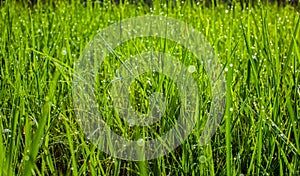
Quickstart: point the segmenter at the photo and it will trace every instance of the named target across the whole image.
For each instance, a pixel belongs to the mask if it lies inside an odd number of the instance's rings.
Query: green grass
[[[202,4],[180,3],[174,8],[158,1],[154,1],[154,8],[150,9],[142,4],[136,5],[124,4],[117,6],[107,3],[103,5],[88,3],[86,6],[79,2],[65,3],[59,0],[54,7],[40,3],[33,8],[29,8],[12,0],[0,6],[0,56],[1,60],[0,79],[0,128],[2,132],[0,136],[0,175],[215,175],[300,175],[299,115],[300,77],[299,73],[300,53],[300,16],[298,10],[290,6],[280,7],[270,4],[260,4],[243,11],[238,6],[233,10],[220,3],[218,7],[207,8]],[[205,147],[198,144],[203,123],[197,124],[193,132],[177,149],[162,157],[148,161],[137,162],[120,160],[102,152],[88,140],[80,127],[79,118],[75,116],[72,94],[73,66],[90,40],[102,29],[120,20],[146,14],[167,15],[187,23],[202,33],[214,48],[223,67],[226,78],[226,107],[224,118],[212,140]],[[134,140],[147,135],[155,137],[166,132],[176,121],[180,93],[170,78],[161,74],[143,74],[131,85],[133,91],[130,95],[132,105],[140,112],[149,112],[149,101],[147,97],[155,91],[169,95],[165,118],[157,124],[143,128],[129,128],[109,106],[113,103],[109,98],[109,82],[114,78],[113,71],[122,65],[123,60],[118,60],[114,54],[105,59],[96,82],[98,94],[97,100],[101,106],[100,111],[115,132]],[[211,98],[210,84],[203,67],[188,50],[172,41],[150,37],[136,39],[125,43],[115,49],[117,55],[127,58],[131,55],[137,55],[149,49],[167,53],[174,56],[186,65],[195,64],[198,74],[192,74],[199,87],[199,119],[207,119]],[[153,85],[147,83],[148,78]]]

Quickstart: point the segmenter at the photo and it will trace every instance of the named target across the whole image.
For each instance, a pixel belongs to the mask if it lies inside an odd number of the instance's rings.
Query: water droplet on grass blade
[[[27,154],[24,158],[25,161],[28,161],[30,158]]]
[[[67,50],[64,48],[62,51],[63,56],[64,55],[67,55]]]
[[[137,144],[140,146],[143,146],[144,144],[144,140],[141,138],[137,140]]]
[[[7,129],[6,129],[2,130],[2,132],[3,134],[11,132],[11,130]]]
[[[196,71],[196,67],[194,65],[190,65],[188,68],[188,72],[193,73]]]
[[[199,159],[200,163],[202,163],[202,164],[206,162],[206,157],[203,155],[201,155]]]
[[[129,126],[131,127],[135,125],[135,120],[133,119],[129,119],[128,122]]]

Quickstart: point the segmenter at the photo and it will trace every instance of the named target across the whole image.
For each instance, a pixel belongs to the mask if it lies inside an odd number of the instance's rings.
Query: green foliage
[[[141,3],[134,5],[124,2],[118,6],[107,2],[101,4],[88,1],[85,5],[79,1],[66,2],[58,0],[55,5],[39,3],[32,8],[14,1],[8,1],[0,6],[0,57],[1,61],[0,78],[0,155],[0,175],[226,175],[300,175],[299,112],[300,81],[299,72],[300,54],[299,13],[291,6],[279,7],[275,5],[257,3],[255,7],[243,10],[239,7],[232,9],[223,4],[209,8],[202,4],[187,3],[165,4],[155,0],[152,9]],[[146,162],[130,162],[113,158],[102,152],[89,142],[81,129],[73,108],[72,87],[73,65],[87,44],[102,28],[126,18],[144,15],[145,14],[166,15],[186,22],[202,33],[213,46],[224,68],[227,80],[227,96],[225,116],[212,140],[205,146],[199,146],[197,142],[200,137],[202,124],[197,124],[194,131],[182,145],[168,155]],[[149,111],[149,102],[147,98],[154,91],[162,92],[170,96],[165,120],[148,128],[130,128],[123,121],[111,122],[114,118],[118,119],[118,114],[105,106],[112,104],[107,98],[110,94],[107,88],[114,75],[114,70],[123,63],[111,54],[105,61],[99,72],[98,93],[97,101],[105,107],[101,111],[115,130],[129,138],[137,138],[141,135],[150,134],[154,137],[168,130],[176,120],[176,111],[181,103],[177,101],[180,94],[173,82],[164,75],[147,73],[139,77],[132,85],[131,101],[136,110],[142,113]],[[123,53],[124,59],[155,46],[153,50],[168,53],[177,57],[186,65],[195,64],[198,72],[194,77],[199,85],[200,93],[200,108],[199,119],[207,118],[211,97],[209,81],[203,68],[187,50],[173,42],[157,38],[143,38],[123,44],[121,48],[116,48],[116,53]],[[100,84],[104,79],[108,82]],[[149,80],[153,83],[150,87]]]

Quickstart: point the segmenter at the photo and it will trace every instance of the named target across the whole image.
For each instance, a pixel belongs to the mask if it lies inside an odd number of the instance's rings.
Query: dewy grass
[[[141,3],[134,5],[127,2],[115,5],[107,1],[100,3],[73,1],[69,3],[62,1],[46,3],[40,2],[33,7],[14,1],[6,1],[0,8],[1,13],[0,18],[0,56],[1,60],[0,79],[0,136],[0,175],[227,175],[299,175],[300,168],[299,117],[299,67],[300,57],[299,12],[292,6],[278,7],[273,4],[265,4],[259,3],[243,10],[238,6],[233,9],[218,1],[218,7],[207,7],[202,3],[183,2],[169,3],[154,0],[152,9]],[[87,44],[102,29],[120,20],[146,14],[165,15],[184,21],[202,33],[213,47],[227,77],[227,98],[225,116],[216,133],[207,145],[201,147],[198,142],[203,128],[203,120],[207,119],[211,102],[210,83],[203,67],[188,50],[172,41],[161,38],[138,38],[120,45],[115,51],[126,62],[127,58],[152,50],[167,53],[177,58],[187,66],[194,65],[197,72],[192,74],[199,87],[200,92],[198,110],[199,122],[192,133],[181,145],[169,154],[149,161],[137,162],[120,160],[102,152],[88,140],[80,126],[80,117],[75,116],[72,94],[72,77],[74,73],[73,66]],[[148,73],[141,75],[130,87],[133,91],[130,95],[132,105],[140,112],[147,112],[149,108],[149,95],[155,91],[168,94],[166,112],[164,118],[156,124],[146,128],[130,127],[113,108],[109,88],[115,72],[123,63],[111,54],[104,61],[96,81],[97,100],[100,105],[99,110],[113,130],[127,138],[137,140],[145,136],[156,137],[164,133],[174,125],[180,106],[179,98],[180,94],[174,83],[165,75]]]

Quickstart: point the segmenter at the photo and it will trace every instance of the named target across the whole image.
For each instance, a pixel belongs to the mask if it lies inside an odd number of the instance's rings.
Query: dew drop
[[[137,145],[142,146],[144,145],[144,140],[141,138],[137,140]]]
[[[134,119],[130,119],[129,118],[128,123],[130,127],[134,126],[135,122],[135,120]]]
[[[195,66],[194,65],[190,65],[188,68],[188,72],[190,73],[194,73],[196,70]]]
[[[31,158],[27,155],[24,157],[25,161],[27,161]]]
[[[62,50],[62,54],[64,55],[67,55],[67,52],[65,48]]]
[[[11,132],[11,130],[7,129],[6,129],[2,130],[2,132],[3,134]]]
[[[201,164],[205,163],[206,159],[207,158],[203,155],[201,155],[199,159],[200,163],[203,163]]]

